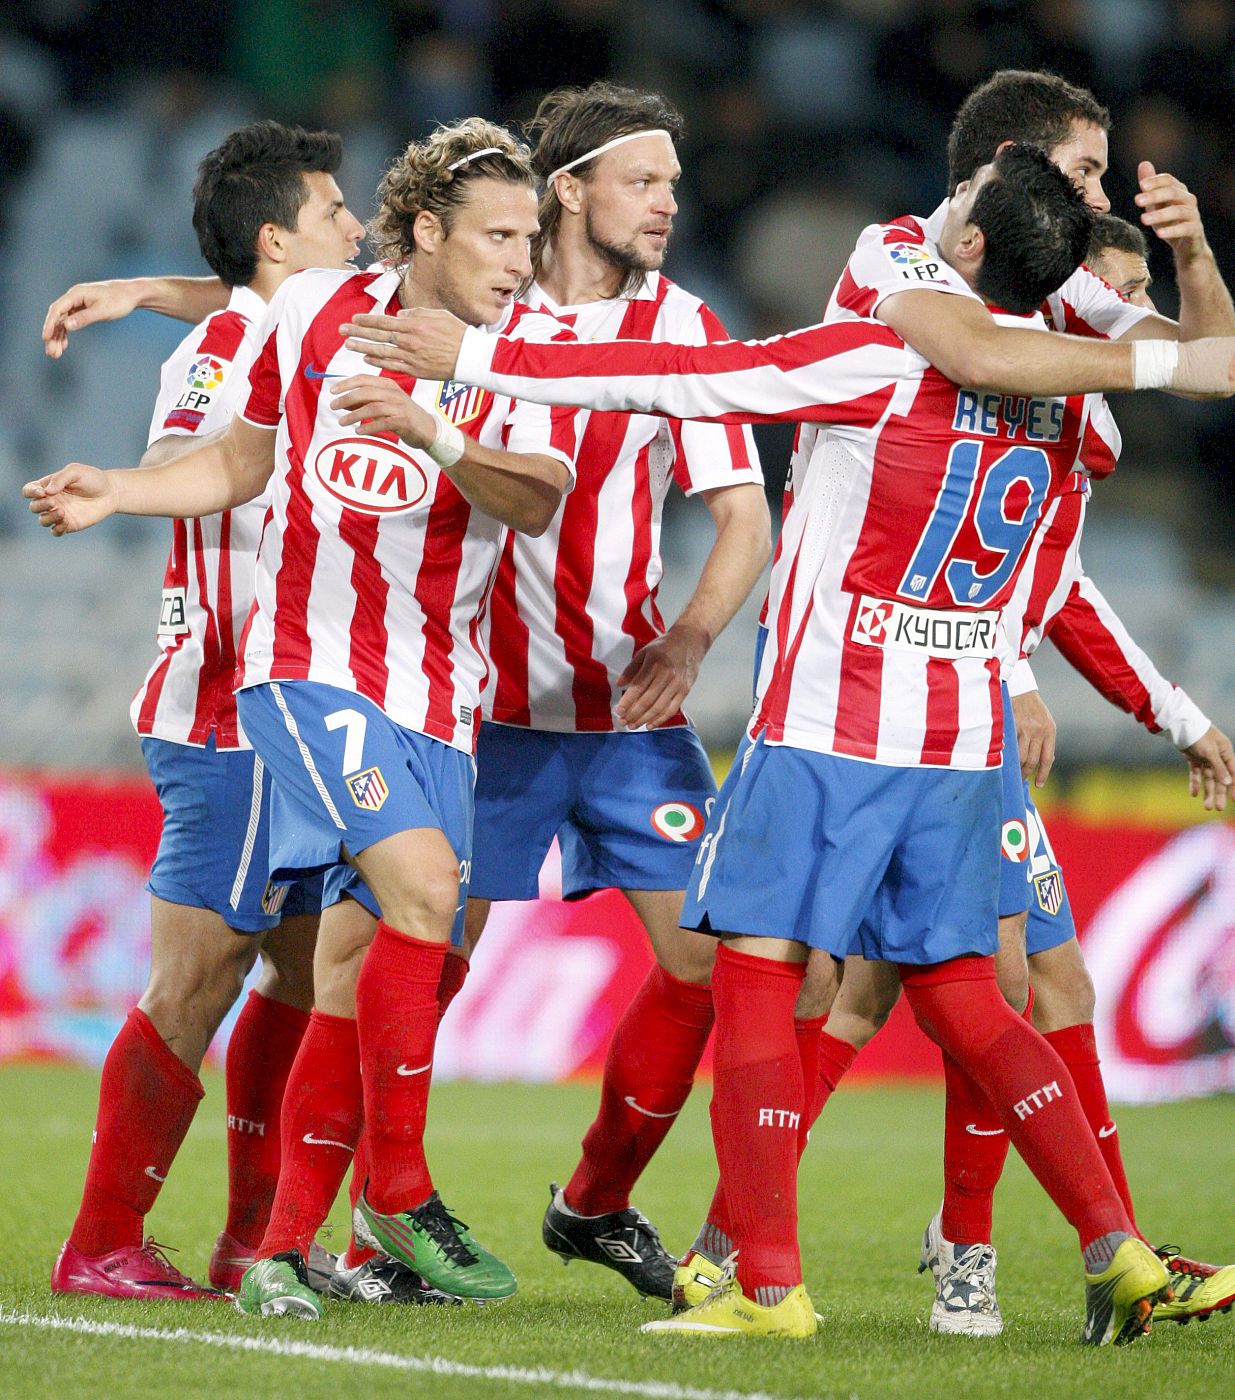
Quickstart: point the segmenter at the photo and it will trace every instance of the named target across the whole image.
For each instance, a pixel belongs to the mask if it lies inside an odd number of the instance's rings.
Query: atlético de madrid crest
[[[446,381],[441,384],[436,406],[439,412],[456,426],[461,426],[481,416],[487,409],[493,397],[490,391],[452,381]]]

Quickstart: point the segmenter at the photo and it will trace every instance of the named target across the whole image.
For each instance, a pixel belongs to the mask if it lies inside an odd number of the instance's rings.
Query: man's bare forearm
[[[229,289],[216,277],[194,277],[167,275],[133,279],[138,291],[138,306],[171,318],[194,324],[201,322],[213,313],[226,307],[230,294]]]
[[[1176,264],[1177,282],[1180,294],[1179,335],[1185,341],[1206,337],[1235,335],[1235,305],[1210,248],[1207,243],[1201,252],[1186,261],[1179,259]]]

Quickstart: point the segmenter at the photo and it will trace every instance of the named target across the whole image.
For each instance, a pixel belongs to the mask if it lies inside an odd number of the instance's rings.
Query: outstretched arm
[[[57,536],[84,530],[115,513],[193,519],[244,504],[261,493],[268,481],[274,464],[275,431],[250,424],[237,415],[219,440],[200,444],[163,464],[105,471],[76,462],[53,474],[26,484],[22,490],[39,522]]]
[[[67,348],[69,335],[94,323],[123,319],[137,309],[148,309],[173,318],[194,324],[226,306],[230,295],[227,287],[217,278],[194,278],[178,276],[156,276],[75,284],[49,305],[42,331],[45,352],[52,358],[60,358]]]
[[[349,347],[362,351],[370,365],[429,378],[453,378],[523,400],[736,423],[788,421],[863,422],[868,412],[877,420],[887,402],[874,403],[880,389],[894,385],[911,365],[901,335],[868,321],[817,325],[767,340],[693,346],[627,341],[590,344],[537,344],[469,329],[445,311],[408,310],[397,317],[361,315],[344,327]],[[1046,395],[1151,387],[1150,362],[1161,347],[1169,356],[1168,367],[1156,376],[1158,386],[1227,396],[1235,387],[1235,340],[1205,340],[1182,346],[1140,342],[1134,346],[998,326],[975,301],[972,308],[999,335],[1001,373],[984,382],[1005,392]],[[960,359],[942,372],[971,387],[980,387]],[[931,306],[963,299],[910,291],[895,298],[929,297]]]

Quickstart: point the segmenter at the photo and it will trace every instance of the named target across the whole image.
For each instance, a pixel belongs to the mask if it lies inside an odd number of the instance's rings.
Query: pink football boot
[[[92,1294],[125,1299],[172,1298],[199,1301],[224,1300],[227,1295],[218,1290],[199,1285],[172,1265],[161,1247],[149,1236],[141,1246],[126,1246],[95,1258],[85,1257],[66,1240],[52,1270],[51,1288],[54,1293]]]

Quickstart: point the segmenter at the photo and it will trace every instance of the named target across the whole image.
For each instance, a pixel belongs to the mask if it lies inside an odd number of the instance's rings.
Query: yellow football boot
[[[1081,1337],[1082,1343],[1098,1346],[1110,1344],[1123,1345],[1150,1331],[1154,1305],[1160,1300],[1169,1300],[1171,1293],[1167,1269],[1155,1253],[1139,1239],[1130,1236],[1119,1246],[1107,1268],[1097,1275],[1086,1274],[1086,1321]]]
[[[734,1277],[711,1290],[703,1301],[669,1318],[643,1324],[640,1330],[647,1333],[720,1337],[741,1335],[745,1336],[805,1339],[812,1337],[817,1331],[818,1319],[804,1285],[796,1285],[782,1301],[772,1306],[762,1306],[748,1299]]]
[[[1230,1312],[1235,1301],[1235,1264],[1221,1267],[1185,1258],[1175,1246],[1161,1246],[1155,1252],[1167,1268],[1173,1295],[1170,1300],[1159,1302],[1153,1309],[1153,1321],[1169,1321],[1185,1324],[1195,1318],[1206,1321],[1215,1311]]]
[[[722,1282],[726,1271],[726,1264],[717,1264],[706,1256],[692,1249],[680,1260],[674,1272],[671,1301],[673,1314],[682,1312],[703,1302],[711,1291]]]

